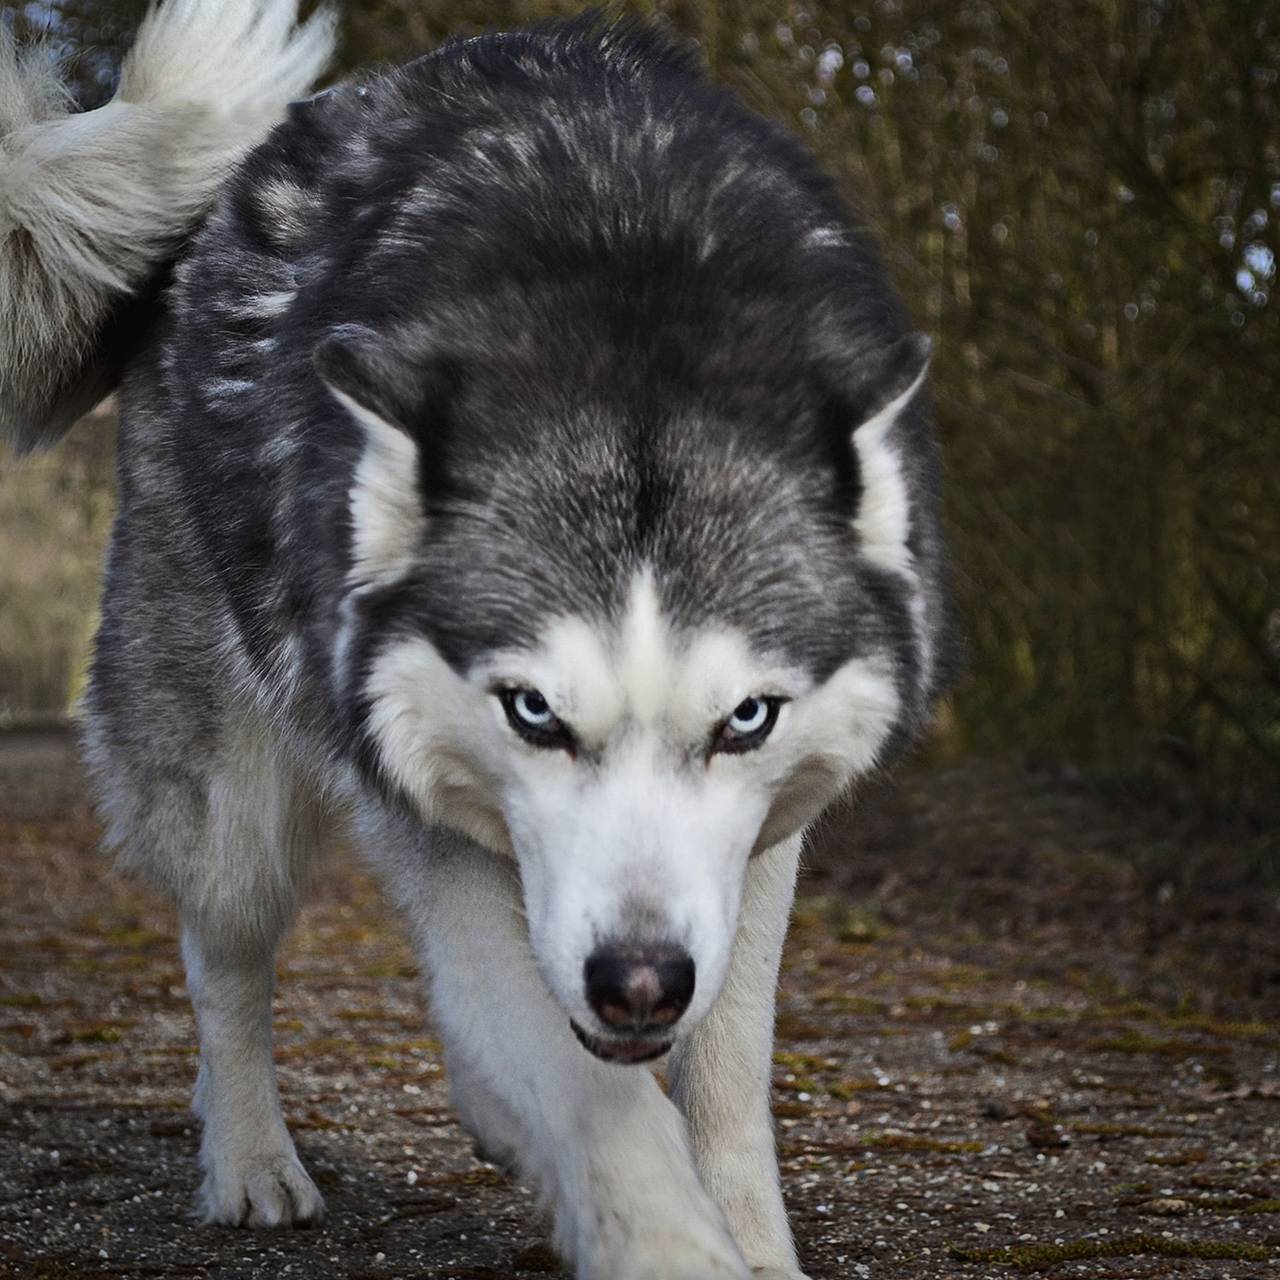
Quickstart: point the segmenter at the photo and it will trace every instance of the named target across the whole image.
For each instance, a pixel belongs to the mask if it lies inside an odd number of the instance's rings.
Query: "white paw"
[[[474,1137],[474,1152],[479,1159],[495,1165],[512,1175],[518,1173],[521,1151],[525,1141],[523,1130],[513,1111],[494,1094],[454,1077],[451,1090],[451,1101],[463,1126]]]
[[[797,1270],[771,1267],[758,1267],[753,1269],[752,1274],[755,1280],[809,1280],[806,1276]]]
[[[198,1195],[198,1207],[204,1223],[261,1228],[313,1225],[323,1219],[324,1201],[292,1149],[281,1152],[256,1152],[239,1158],[222,1156],[207,1164],[208,1171]]]
[[[731,1240],[678,1240],[655,1229],[642,1244],[635,1242],[625,1258],[608,1261],[598,1268],[591,1268],[586,1274],[593,1280],[673,1280],[750,1280],[751,1274]]]

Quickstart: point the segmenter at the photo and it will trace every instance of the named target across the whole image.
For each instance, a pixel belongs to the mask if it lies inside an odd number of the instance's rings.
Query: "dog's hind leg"
[[[747,1280],[751,1275],[729,1233],[722,1214],[698,1181],[681,1116],[644,1067],[610,1065],[593,1058],[576,1040],[567,1017],[540,977],[531,954],[517,869],[496,855],[437,833],[428,852],[407,830],[398,841],[390,829],[374,836],[393,894],[410,915],[431,980],[433,1004],[453,1064],[473,1074],[467,1092],[473,1106],[483,1106],[486,1095],[518,1119],[519,1165],[541,1188],[555,1211],[558,1246],[573,1260],[579,1280]]]
[[[738,1246],[758,1276],[778,1280],[801,1280],[780,1186],[770,1105],[775,994],[781,953],[794,894],[801,840],[799,835],[755,857],[750,863],[728,977],[709,1015],[673,1052],[670,1068],[672,1095],[687,1117],[702,1181],[725,1213]]]

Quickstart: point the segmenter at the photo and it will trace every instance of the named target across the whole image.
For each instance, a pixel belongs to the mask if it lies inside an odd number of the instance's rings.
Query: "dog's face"
[[[784,660],[755,651],[747,638],[731,629],[680,631],[666,618],[650,571],[631,581],[625,609],[614,627],[567,615],[550,621],[535,644],[491,652],[460,674],[421,636],[391,642],[373,661],[369,678],[371,724],[386,769],[424,816],[447,823],[519,862],[533,948],[546,981],[595,1052],[614,1057],[648,1056],[707,1012],[725,977],[747,859],[797,831],[822,809],[848,778],[870,767],[898,716],[898,698],[892,672],[872,658],[853,658],[821,684]],[[608,990],[591,987],[589,967],[614,952],[634,971],[652,969],[659,982],[646,1001],[608,1000]],[[683,957],[692,962],[693,991],[669,991]]]
[[[829,519],[830,485],[821,469],[726,448],[704,424],[697,450],[681,449],[690,427],[671,433],[663,510],[634,519],[627,460],[588,456],[591,422],[574,427],[566,410],[533,434],[541,450],[468,479],[452,459],[449,495],[424,493],[421,444],[332,350],[322,366],[327,381],[368,437],[352,489],[352,590],[334,678],[351,690],[382,773],[426,821],[446,824],[519,863],[533,952],[545,979],[590,1051],[612,1061],[651,1057],[706,1014],[725,980],[748,860],[803,829],[854,777],[871,769],[905,715],[901,631],[912,626],[906,481],[884,438],[919,387],[925,351],[913,349],[860,426],[861,503],[842,520]],[[874,587],[898,571],[904,590],[888,614]]]

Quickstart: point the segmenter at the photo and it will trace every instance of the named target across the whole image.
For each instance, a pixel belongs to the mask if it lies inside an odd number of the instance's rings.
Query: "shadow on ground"
[[[787,954],[773,1101],[788,1193],[805,1265],[814,1280],[967,1277],[1272,1277],[1280,1264],[1280,887],[1275,844],[1264,836],[1180,824],[1060,777],[976,767],[916,777],[868,796],[858,821],[831,829],[817,845]],[[193,1031],[169,908],[109,873],[92,819],[75,803],[81,788],[65,738],[0,738],[0,948],[0,1276],[513,1278],[560,1274],[532,1194],[477,1158],[449,1112],[439,1046],[430,1033],[412,959],[373,884],[347,855],[335,859],[282,959],[276,1011],[279,1071],[293,1131],[330,1208],[323,1228],[291,1234],[229,1232],[192,1223],[197,1128],[185,1110],[194,1073]]]

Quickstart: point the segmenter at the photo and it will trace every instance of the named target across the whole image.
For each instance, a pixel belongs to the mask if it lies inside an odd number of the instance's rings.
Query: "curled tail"
[[[22,55],[0,26],[0,433],[22,450],[52,443],[115,383],[112,322],[128,323],[127,304],[147,286],[198,224],[226,173],[279,121],[288,102],[305,94],[331,58],[335,22],[328,8],[298,26],[296,0],[163,0],[146,18],[124,63],[118,93],[102,108],[75,115],[59,72],[42,51]]]

